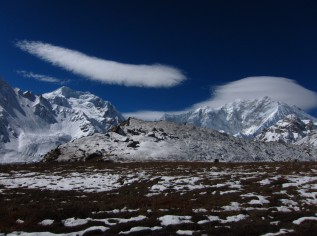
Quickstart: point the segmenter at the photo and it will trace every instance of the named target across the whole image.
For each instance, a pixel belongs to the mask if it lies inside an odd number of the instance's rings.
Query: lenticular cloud
[[[281,77],[263,76],[254,76],[245,78],[222,85],[215,88],[211,98],[201,102],[194,104],[186,109],[179,111],[139,111],[127,113],[124,114],[125,117],[134,117],[147,120],[156,120],[161,118],[163,114],[167,113],[172,114],[179,114],[205,106],[208,106],[212,108],[216,108],[226,104],[226,103],[230,103],[237,99],[254,99],[268,96],[274,100],[286,103],[290,105],[294,105],[304,110],[309,110],[317,107],[317,94],[316,92],[303,87],[293,80]]]
[[[171,87],[179,84],[187,78],[185,76],[181,71],[176,68],[159,64],[149,65],[140,65],[126,64],[94,57],[85,54],[77,51],[41,42],[24,40],[17,43],[16,46],[25,51],[37,57],[54,65],[91,80],[97,81],[109,84],[115,84],[128,86],[149,87]]]
[[[236,99],[252,99],[267,96],[277,101],[285,102],[290,105],[294,105],[302,109],[307,110],[317,107],[317,96],[316,92],[310,90],[303,87],[293,80],[281,77],[263,76],[254,76],[231,82],[221,86],[216,87],[212,97],[206,101],[201,102],[194,105],[193,104],[193,108],[196,108],[204,106],[214,107],[218,107],[232,101]]]

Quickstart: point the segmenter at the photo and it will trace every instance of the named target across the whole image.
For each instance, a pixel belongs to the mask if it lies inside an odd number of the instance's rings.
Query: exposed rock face
[[[141,161],[164,160],[197,161],[227,161],[238,162],[261,161],[270,161],[313,160],[317,154],[317,150],[307,147],[275,142],[259,142],[238,138],[209,129],[203,128],[199,128],[189,125],[178,125],[172,122],[163,121],[157,122],[147,122],[134,119],[130,119],[129,124],[125,123],[119,126],[121,132],[110,131],[106,134],[95,134],[88,137],[84,137],[62,145],[58,147],[60,154],[55,161],[70,161],[87,160],[91,154],[98,152],[102,154],[104,160],[125,161]],[[49,160],[51,156],[47,155],[45,159]]]

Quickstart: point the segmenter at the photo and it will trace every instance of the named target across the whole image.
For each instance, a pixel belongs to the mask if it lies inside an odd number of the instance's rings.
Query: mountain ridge
[[[124,120],[123,116],[119,113],[111,103],[100,98],[88,92],[79,92],[66,87],[62,87],[52,92],[40,95],[36,95],[29,91],[23,91],[20,89],[14,89],[5,81],[0,79],[0,162],[4,163],[9,162],[22,162],[39,161],[44,154],[61,144],[81,137],[91,135],[97,132],[106,132],[108,129]]]
[[[271,126],[288,115],[294,114],[301,119],[308,119],[316,121],[316,119],[295,106],[291,106],[281,102],[272,100],[272,99],[266,96],[266,97],[255,99],[238,99],[231,103],[226,104],[217,108],[204,107],[191,111],[180,114],[172,115],[174,114],[166,114],[160,119],[175,122],[179,124],[191,124],[200,127],[204,127],[214,129],[234,136],[248,138],[253,138],[260,133],[263,129]]]
[[[156,159],[186,160],[184,154],[190,160],[203,160],[220,159],[226,161],[265,161],[293,159],[310,160],[310,154],[315,152],[310,149],[317,146],[317,120],[300,109],[266,97],[250,100],[243,100],[239,99],[218,108],[204,107],[178,115],[165,114],[162,123],[149,123],[131,118],[122,124],[125,119],[110,102],[88,92],[76,91],[70,88],[63,86],[51,92],[40,95],[36,95],[31,92],[13,88],[0,78],[0,162],[23,162],[40,161],[46,153],[65,150],[67,154],[73,158],[90,159],[90,154],[106,156],[121,155],[123,159],[149,160]],[[92,147],[93,143],[100,143],[103,150],[98,147]],[[130,120],[133,125],[132,129],[126,127]],[[174,132],[165,132],[166,127]],[[282,149],[287,157],[282,156]],[[296,147],[290,143],[303,146]],[[219,140],[211,138],[216,136]],[[195,135],[195,139],[189,138]],[[86,143],[83,147],[81,142]]]
[[[60,162],[67,161],[155,161],[212,161],[235,162],[257,162],[288,161],[313,161],[316,154],[317,156],[317,150],[306,146],[298,146],[290,144],[274,142],[262,142],[238,138],[206,128],[201,128],[190,125],[180,125],[173,122],[165,121],[159,121],[153,122],[143,121],[133,118],[131,118],[115,127],[105,134],[101,134],[97,133],[91,136],[80,138],[68,143],[62,144],[58,148],[47,154],[44,158],[45,161],[56,161]]]

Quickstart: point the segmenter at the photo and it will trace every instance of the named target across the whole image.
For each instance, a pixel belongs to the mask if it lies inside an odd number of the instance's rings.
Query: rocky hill
[[[63,144],[45,156],[45,161],[77,161],[82,160],[87,161],[91,160],[136,161],[168,160],[191,161],[214,161],[239,162],[262,161],[292,161],[297,160],[304,161],[313,160],[317,154],[317,150],[307,147],[275,142],[267,142],[254,141],[235,137],[206,128],[200,128],[190,125],[179,125],[175,123],[166,121],[152,122],[146,122],[132,118],[103,135],[98,133],[88,137],[80,138],[68,143]]]

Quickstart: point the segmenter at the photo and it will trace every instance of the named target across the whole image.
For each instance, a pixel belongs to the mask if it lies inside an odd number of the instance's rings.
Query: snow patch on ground
[[[198,231],[186,230],[179,230],[175,232],[177,233],[175,234],[182,235],[192,235]]]
[[[297,224],[298,225],[305,221],[309,220],[312,221],[317,221],[317,217],[312,216],[310,217],[302,217],[294,221],[293,220],[293,224]]]
[[[65,227],[74,227],[86,224],[90,221],[88,219],[84,219],[68,218],[70,219],[63,220],[62,223],[63,223]]]
[[[238,222],[247,218],[249,216],[242,214],[238,214],[240,215],[229,216],[225,219],[227,220],[220,220],[220,222],[226,224],[224,223]]]
[[[136,227],[131,228],[129,231],[121,231],[120,234],[125,234],[136,233],[142,231],[153,231],[160,230],[163,228],[159,226],[150,227],[138,226]]]
[[[166,215],[164,216],[158,218],[158,219],[161,223],[162,226],[174,225],[181,224],[194,223],[191,220],[192,217],[190,216],[182,216],[170,215]]]
[[[76,232],[68,233],[56,234],[48,232],[34,232],[30,233],[28,232],[13,232],[6,235],[8,236],[18,236],[16,235],[23,236],[81,236],[91,231],[99,230],[103,232],[107,231],[110,228],[103,226],[93,226],[84,230]]]
[[[278,232],[274,233],[268,233],[261,236],[273,236],[286,235],[286,234],[294,232],[294,230],[282,229],[281,228]]]
[[[54,222],[54,220],[49,219],[45,219],[47,220],[44,220],[38,223],[39,225],[46,226],[52,225]]]

